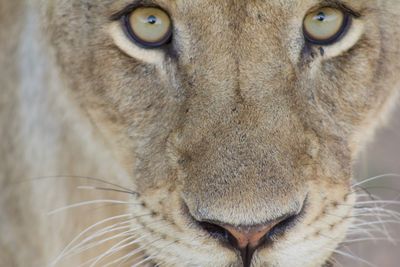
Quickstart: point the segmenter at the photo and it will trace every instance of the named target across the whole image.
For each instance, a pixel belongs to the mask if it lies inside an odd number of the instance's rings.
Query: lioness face
[[[146,1],[124,0],[85,1],[81,0],[42,1],[46,6],[43,19],[49,27],[49,39],[54,48],[65,80],[96,126],[100,129],[123,166],[131,173],[141,205],[134,205],[131,210],[132,215],[151,212],[151,216],[132,219],[132,227],[143,225],[141,244],[149,262],[162,266],[319,266],[324,264],[344,237],[351,220],[355,193],[351,187],[352,162],[395,94],[395,71],[400,69],[398,64],[399,22],[393,10],[400,11],[398,1],[356,0],[338,1],[292,0],[279,1],[247,0]],[[136,23],[147,25],[160,23],[154,33],[151,27],[142,29]],[[143,29],[145,41],[139,39]]]

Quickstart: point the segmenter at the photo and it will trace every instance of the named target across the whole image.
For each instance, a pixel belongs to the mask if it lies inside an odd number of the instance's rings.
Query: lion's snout
[[[233,225],[226,222],[208,221],[196,221],[198,225],[201,229],[210,234],[211,237],[220,241],[239,254],[244,267],[250,267],[251,265],[254,253],[260,248],[272,243],[274,238],[276,239],[277,236],[282,235],[291,228],[294,224],[296,224],[300,215],[304,211],[303,209],[298,213],[289,213],[272,220],[259,225]]]

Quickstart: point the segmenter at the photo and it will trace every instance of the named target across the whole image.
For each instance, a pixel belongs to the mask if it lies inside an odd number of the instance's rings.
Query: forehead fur
[[[302,1],[294,0],[271,1],[259,0],[227,0],[219,1],[201,0],[197,1],[179,0],[106,0],[101,2],[90,0],[75,0],[71,2],[79,3],[84,6],[90,11],[92,8],[103,9],[111,16],[124,8],[124,7],[132,5],[144,5],[151,6],[158,5],[168,10],[173,10],[179,8],[189,9],[197,7],[206,7],[209,5],[217,5],[222,7],[235,6],[241,8],[245,6],[256,6],[262,4],[278,9],[295,9],[292,11],[302,11],[301,8],[309,8],[320,5],[320,6],[327,5],[346,5],[359,10],[376,4],[377,0],[367,0],[363,1],[351,0],[301,0]],[[50,4],[59,8],[69,5],[60,1],[56,4]],[[42,6],[48,5],[46,0],[36,0],[42,2]],[[272,10],[264,10],[267,12]],[[299,8],[301,10],[295,10]]]

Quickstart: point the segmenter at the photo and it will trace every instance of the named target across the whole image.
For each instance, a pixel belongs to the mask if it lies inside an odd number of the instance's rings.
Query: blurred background
[[[371,182],[364,184],[363,187],[371,193],[384,200],[400,201],[400,106],[397,111],[392,117],[389,124],[383,129],[379,130],[374,142],[370,144],[360,158],[356,166],[356,174],[355,178],[359,181],[373,177],[382,175],[383,177]],[[375,266],[382,267],[400,267],[400,242],[396,245],[387,241],[378,241],[367,240],[362,242],[355,241],[341,246],[339,251],[361,258],[368,262],[364,262],[348,256],[336,256],[337,261],[336,266],[355,267]],[[396,223],[388,223],[386,226],[388,232],[392,238],[400,240],[400,220]],[[380,203],[386,208],[400,212],[400,205],[389,205]],[[366,229],[383,229],[381,225],[378,223],[366,227]],[[358,238],[349,237],[349,240],[364,239],[369,237],[365,236]],[[382,221],[395,219],[388,217],[382,217]],[[370,217],[368,221],[373,222],[376,218]],[[375,233],[374,236],[384,237],[384,235]],[[370,200],[364,198],[365,202]]]

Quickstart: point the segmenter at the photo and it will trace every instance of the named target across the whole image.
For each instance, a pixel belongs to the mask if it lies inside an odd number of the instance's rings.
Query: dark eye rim
[[[143,48],[149,49],[153,49],[158,48],[171,42],[172,38],[172,22],[171,24],[166,35],[162,38],[159,40],[155,42],[148,42],[142,39],[137,36],[132,28],[130,21],[130,18],[133,13],[137,9],[133,9],[130,13],[124,14],[121,18],[122,27],[123,27],[125,33],[129,39],[139,46]]]
[[[311,34],[309,34],[305,26],[305,20],[307,17],[309,13],[307,15],[304,19],[303,22],[303,34],[306,41],[311,44],[316,45],[322,45],[324,46],[331,45],[341,40],[348,32],[352,24],[352,19],[353,21],[352,15],[347,12],[343,10],[337,9],[342,12],[344,17],[343,22],[339,30],[332,37],[325,39],[321,39],[313,38]]]

